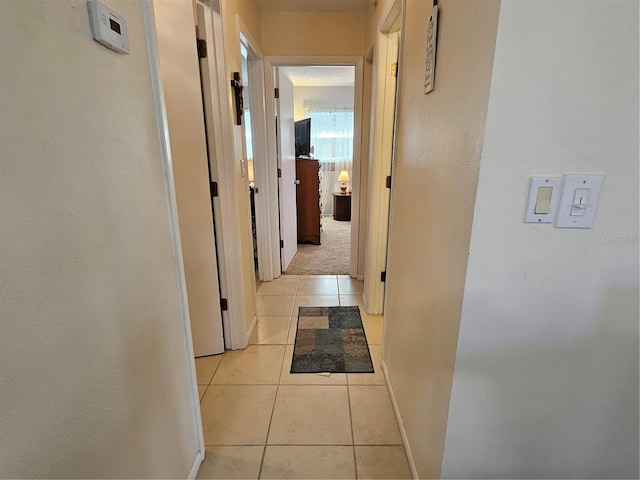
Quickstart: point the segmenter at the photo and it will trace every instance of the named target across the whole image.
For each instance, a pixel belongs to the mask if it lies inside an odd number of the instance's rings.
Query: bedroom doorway
[[[293,87],[293,97],[289,103],[293,105],[293,116],[285,115],[295,122],[310,119],[311,128],[309,133],[310,151],[298,151],[297,159],[298,167],[310,167],[306,163],[317,162],[318,179],[315,188],[317,193],[319,217],[316,222],[320,225],[320,242],[299,243],[294,259],[282,269],[282,274],[339,274],[357,277],[358,246],[357,242],[359,221],[358,208],[360,142],[353,139],[359,139],[361,96],[358,92],[361,79],[361,63],[344,64],[328,62],[322,65],[302,59],[268,59],[272,69],[272,75],[266,74],[275,83],[276,67],[281,80],[283,76]],[[275,162],[282,173],[280,180],[290,178],[297,183],[302,181],[295,172],[286,172],[287,164],[277,157]],[[280,223],[287,214],[280,209],[277,213]],[[304,215],[299,204],[296,209],[296,216]],[[305,187],[300,182],[296,187],[299,193]],[[279,127],[293,129],[294,125],[284,125]],[[278,145],[279,154],[284,150]]]

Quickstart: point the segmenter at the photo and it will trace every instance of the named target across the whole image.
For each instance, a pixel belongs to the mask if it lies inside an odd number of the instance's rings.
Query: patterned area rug
[[[374,370],[358,306],[346,306],[344,307],[299,307],[298,325],[295,342],[293,359],[290,373],[373,373]]]

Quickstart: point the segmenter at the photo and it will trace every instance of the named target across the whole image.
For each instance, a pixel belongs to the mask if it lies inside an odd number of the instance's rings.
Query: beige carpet
[[[335,221],[332,217],[328,216],[322,218],[321,245],[315,245],[299,244],[297,253],[285,273],[291,275],[316,275],[327,274],[344,275],[349,274],[350,252],[350,238],[351,222]]]

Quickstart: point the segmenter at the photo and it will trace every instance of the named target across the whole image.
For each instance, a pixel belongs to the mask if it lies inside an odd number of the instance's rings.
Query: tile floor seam
[[[354,478],[356,479],[358,478],[358,474],[357,461],[355,447],[355,439],[353,423],[353,419],[352,410],[350,388],[349,389],[348,377],[347,380],[347,392],[349,411],[349,416],[350,422],[352,443],[352,447],[354,466]]]
[[[285,347],[285,351],[280,367],[280,371],[278,377],[278,382],[276,385],[276,390],[273,404],[269,420],[269,424],[267,430],[267,434],[265,438],[261,461],[260,466],[258,473],[258,479],[262,478],[262,473],[266,454],[266,450],[273,420],[274,413],[279,391],[282,374],[282,369],[283,369],[286,356],[286,345]],[[295,304],[295,296],[294,298],[294,306]]]

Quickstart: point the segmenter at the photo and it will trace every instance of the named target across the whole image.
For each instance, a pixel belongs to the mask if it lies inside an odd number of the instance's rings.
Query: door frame
[[[399,59],[402,4],[401,0],[396,0],[388,8],[378,25],[374,50],[372,88],[369,167],[369,175],[368,184],[369,198],[367,214],[367,233],[366,237],[364,298],[366,313],[371,314],[382,314],[384,310],[385,285],[380,273],[386,271],[391,191],[385,187],[385,179],[392,171],[397,102],[397,77],[393,83],[394,95],[388,95],[392,86],[387,66],[394,56],[397,63]]]
[[[362,107],[363,73],[363,57],[359,56],[265,56],[264,61],[265,99],[265,108],[266,118],[270,119],[275,118],[275,108],[273,100],[274,84],[274,68],[289,66],[355,66],[354,101],[354,134],[353,157],[353,177],[351,184],[354,194],[352,198],[351,235],[350,248],[350,264],[349,273],[352,278],[358,278],[358,257],[361,253],[358,247],[360,215],[360,181],[362,142]],[[279,163],[277,155],[275,121],[266,121],[267,138],[269,194],[268,203],[267,220],[273,225],[279,225],[278,188],[278,182],[277,171]],[[271,233],[270,248],[272,253],[274,278],[279,277],[282,273],[280,265],[280,232],[274,228]]]
[[[247,65],[249,79],[242,79],[250,95],[251,109],[251,125],[252,139],[255,194],[256,227],[258,266],[258,276],[260,281],[270,281],[274,279],[273,254],[271,247],[272,230],[275,229],[275,225],[270,223],[268,214],[270,193],[270,183],[268,179],[267,132],[265,110],[265,102],[264,57],[257,43],[253,38],[248,28],[242,21],[239,15],[236,15],[236,29],[238,33],[238,42],[246,47],[249,54]],[[242,58],[238,58],[239,64]],[[248,175],[246,179],[248,185]]]
[[[185,361],[187,368],[187,379],[190,386],[189,397],[193,422],[192,426],[197,445],[197,450],[194,455],[193,463],[187,478],[195,479],[201,464],[205,456],[205,449],[202,420],[200,408],[200,398],[196,373],[195,360],[191,327],[181,242],[170,142],[169,129],[160,64],[160,58],[158,48],[154,6],[151,1],[144,1],[142,7],[148,52],[153,101],[156,113],[156,119],[160,144],[161,161],[163,166],[164,180],[169,218],[169,226],[173,255],[173,260],[180,305],[180,324],[185,354]]]

